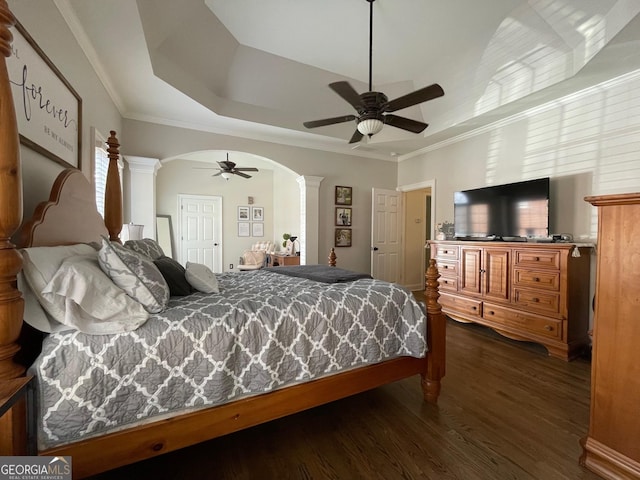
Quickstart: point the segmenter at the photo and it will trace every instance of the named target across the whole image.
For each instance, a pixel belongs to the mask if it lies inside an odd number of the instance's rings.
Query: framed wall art
[[[264,235],[264,223],[260,222],[256,222],[252,223],[252,236],[255,237],[263,237]]]
[[[352,187],[344,186],[335,186],[335,205],[352,205]]]
[[[336,228],[335,231],[335,247],[352,247],[352,230],[348,229]]]
[[[352,209],[349,207],[336,207],[335,226],[352,226]]]
[[[263,207],[251,207],[252,221],[256,222],[260,222],[264,221],[264,211]]]
[[[250,223],[248,222],[238,222],[238,237],[249,237],[250,235]]]
[[[20,142],[29,148],[66,167],[81,168],[82,108],[82,100],[78,94],[19,22],[12,29],[13,39],[11,54],[6,61],[16,113]]]
[[[247,223],[250,219],[250,207],[246,206],[238,206],[238,221],[247,221]]]

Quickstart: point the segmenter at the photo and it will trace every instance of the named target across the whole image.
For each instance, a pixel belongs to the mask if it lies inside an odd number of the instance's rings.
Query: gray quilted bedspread
[[[325,284],[263,271],[217,274],[221,288],[220,294],[201,294],[172,298],[168,309],[151,317],[144,325],[132,332],[114,335],[94,336],[72,331],[52,334],[44,341],[42,353],[30,371],[38,376],[39,413],[39,448],[47,448],[86,438],[169,414],[223,403],[353,368],[401,356],[423,357],[426,352],[426,316],[409,291],[397,285],[367,278],[347,283]]]

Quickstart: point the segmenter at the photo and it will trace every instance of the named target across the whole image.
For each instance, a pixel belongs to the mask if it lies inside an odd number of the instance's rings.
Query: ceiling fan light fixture
[[[379,133],[383,129],[384,123],[380,119],[375,118],[371,119],[366,119],[359,122],[357,126],[357,130],[361,133],[370,137],[375,134]]]
[[[221,177],[227,181],[230,180],[231,176],[231,174],[227,172],[222,172],[220,175]]]

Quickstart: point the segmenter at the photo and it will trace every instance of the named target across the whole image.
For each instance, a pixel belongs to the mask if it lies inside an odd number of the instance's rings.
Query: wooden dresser
[[[433,241],[431,245],[431,254],[436,260],[440,275],[440,302],[446,314],[456,320],[483,324],[510,338],[536,342],[545,346],[551,355],[567,360],[580,354],[588,343],[590,256],[592,249],[587,247],[580,248],[573,244],[559,243],[483,242]]]
[[[595,315],[594,319],[590,422],[588,435],[583,441],[582,464],[606,479],[640,479],[640,193],[631,194],[587,197],[587,201],[598,207],[598,232]]]

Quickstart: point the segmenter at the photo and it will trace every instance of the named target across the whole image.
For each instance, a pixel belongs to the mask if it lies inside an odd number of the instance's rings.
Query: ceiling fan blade
[[[356,143],[360,141],[363,137],[363,135],[360,131],[356,129],[349,142],[349,144]]]
[[[239,167],[241,168],[236,168],[235,167],[234,172],[245,171],[259,172],[258,168],[252,167]]]
[[[233,173],[236,175],[240,176],[244,178],[251,178],[251,176],[242,172],[239,172],[237,169],[232,172]]]
[[[329,87],[333,90],[357,110],[362,106],[362,103],[360,95],[357,92],[347,81],[340,81],[329,84]]]
[[[420,133],[425,130],[428,126],[428,124],[414,120],[392,114],[388,114],[384,116],[385,123],[392,126],[415,133]]]
[[[223,170],[230,170],[234,168],[236,164],[233,162],[226,160],[228,161],[218,161],[218,163]]]
[[[383,105],[383,111],[392,112],[399,110],[440,97],[444,95],[444,91],[440,85],[436,84],[431,85],[423,88],[390,101]]]
[[[220,170],[220,168],[218,167],[191,167],[194,169],[199,169],[212,170],[210,169],[216,170]]]
[[[224,172],[222,170],[214,174],[212,174],[212,177],[219,176]]]
[[[303,125],[308,128],[312,128],[329,125],[351,121],[357,118],[355,115],[345,115],[347,116],[342,116],[313,121],[304,122]]]

